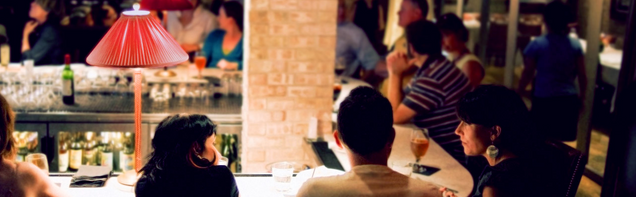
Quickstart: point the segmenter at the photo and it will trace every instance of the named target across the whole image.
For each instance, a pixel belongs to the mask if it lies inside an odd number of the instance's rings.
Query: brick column
[[[265,172],[265,165],[272,162],[287,160],[312,162],[313,158],[309,158],[303,148],[303,140],[308,130],[310,116],[319,119],[319,133],[331,133],[331,121],[335,55],[337,15],[337,0],[250,0],[247,7],[249,29],[246,35],[248,46],[247,58],[245,98],[243,112],[244,116],[242,144],[242,164],[244,173]]]

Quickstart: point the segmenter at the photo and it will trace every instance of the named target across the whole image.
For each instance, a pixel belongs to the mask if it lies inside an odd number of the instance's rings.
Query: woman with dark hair
[[[442,49],[448,54],[447,56],[469,79],[472,86],[475,87],[479,85],[483,79],[485,74],[485,71],[478,57],[473,54],[466,46],[466,42],[468,41],[469,33],[462,20],[453,13],[449,13],[442,15],[436,23],[440,30],[443,36],[442,43]]]
[[[62,12],[60,8],[61,4],[55,0],[35,0],[31,5],[29,16],[32,20],[26,23],[23,33],[22,48],[22,60],[26,60],[30,59],[34,60],[35,65],[63,64],[62,42],[59,30],[60,21],[58,13]]]
[[[52,182],[44,172],[36,166],[30,163],[24,162],[15,162],[15,158],[17,153],[17,149],[13,135],[15,123],[15,115],[7,101],[1,94],[0,97],[0,197],[25,196],[32,196],[36,197],[45,196],[66,196],[62,190]]]
[[[569,7],[560,1],[553,1],[547,5],[544,11],[544,20],[548,29],[548,33],[533,40],[524,51],[524,70],[520,80],[518,89],[519,93],[525,93],[527,85],[534,79],[532,98],[532,116],[541,134],[548,138],[563,141],[572,141],[576,139],[580,103],[579,96],[584,97],[587,83],[583,51],[579,40],[568,36],[568,25],[574,18]],[[578,93],[575,82],[578,77],[579,87]]]
[[[218,18],[220,29],[210,33],[205,42],[202,51],[205,55],[208,61],[207,67],[215,67],[227,70],[243,70],[243,8],[242,4],[236,1],[227,1],[222,4],[220,9]]]
[[[218,27],[216,16],[211,13],[208,9],[201,5],[201,0],[189,0],[194,5],[194,9],[175,11],[167,11],[167,21],[166,28],[168,31],[188,54],[189,53],[201,50],[206,37],[214,30]]]
[[[225,166],[216,166],[221,156],[214,145],[216,137],[216,126],[206,115],[195,115],[177,114],[166,118],[159,123],[152,141],[153,151],[148,162],[141,170],[142,176],[137,183],[135,190],[136,196],[140,197],[153,196],[220,196],[235,197],[239,195],[235,180],[231,171]]]
[[[483,85],[478,87],[472,92],[466,94],[457,104],[456,113],[461,121],[454,133],[459,136],[466,155],[471,156],[483,156],[487,161],[488,165],[484,167],[480,176],[476,177],[473,197],[504,197],[546,196],[536,194],[537,191],[544,191],[545,187],[537,187],[539,183],[534,168],[540,167],[530,165],[533,157],[531,153],[539,144],[530,129],[529,113],[522,99],[513,91],[501,86]],[[454,196],[449,191],[443,196]]]

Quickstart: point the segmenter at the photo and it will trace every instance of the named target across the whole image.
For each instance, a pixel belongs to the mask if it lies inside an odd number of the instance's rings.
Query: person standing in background
[[[576,140],[580,102],[579,96],[584,97],[587,84],[587,80],[582,46],[578,40],[568,36],[568,24],[573,21],[573,15],[568,7],[560,1],[553,1],[546,6],[544,13],[544,20],[548,30],[547,34],[536,38],[526,48],[524,52],[524,69],[519,84],[518,91],[522,94],[526,92],[526,88],[534,77],[534,90],[532,94],[532,108],[531,112],[537,129],[545,137],[563,141],[571,141]],[[574,81],[578,76],[579,89],[578,93]]]
[[[220,29],[211,32],[205,41],[202,51],[205,55],[208,62],[207,68],[214,67],[226,70],[243,70],[243,7],[241,3],[236,1],[226,1],[220,7],[218,20]]]
[[[364,31],[351,22],[345,21],[346,17],[345,4],[343,0],[338,0],[338,11],[337,39],[336,48],[336,64],[345,64],[345,70],[342,74],[342,76],[347,76],[357,78],[365,78],[366,76],[360,76],[359,68],[361,67],[364,71],[370,71],[375,69],[380,60],[379,56],[370,43]],[[365,72],[366,75],[369,72]]]
[[[199,51],[202,49],[204,40],[209,34],[209,33],[218,28],[218,23],[215,15],[201,5],[201,0],[190,0],[194,6],[194,9],[178,11],[167,11],[167,22],[166,27],[169,32],[187,53]]]
[[[385,14],[384,9],[378,0],[358,0],[355,4],[353,23],[362,29],[366,35],[367,39],[368,37],[373,47],[378,53],[385,54],[387,49],[385,45],[382,42],[384,35],[384,31],[386,23]]]
[[[33,20],[26,23],[23,33],[22,46],[22,60],[32,59],[36,65],[49,65],[62,64],[63,62],[62,42],[59,30],[60,22],[58,12],[62,12],[60,8],[61,4],[55,0],[35,0],[31,5],[29,15]]]
[[[475,87],[479,86],[485,75],[485,71],[478,57],[473,54],[466,46],[469,37],[469,33],[462,20],[453,13],[449,13],[442,15],[436,24],[440,29],[443,36],[442,49],[448,54],[447,58],[455,64],[468,78],[472,86]]]
[[[403,28],[406,28],[410,24],[416,21],[420,20],[424,20],[428,14],[429,6],[427,0],[403,0],[401,4],[400,9],[397,14],[398,14],[398,25]],[[389,55],[399,53],[405,55],[408,53],[408,45],[407,40],[405,35],[397,40],[390,49],[391,54]],[[403,80],[402,84],[405,86],[409,83],[415,74],[417,70],[417,66],[412,65],[403,73]],[[386,96],[388,95],[388,88],[389,82],[387,78],[379,85],[379,89],[382,94]],[[377,72],[382,69],[376,69]]]

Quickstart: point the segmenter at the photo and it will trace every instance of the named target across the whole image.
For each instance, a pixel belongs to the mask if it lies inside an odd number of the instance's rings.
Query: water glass
[[[279,192],[286,192],[290,190],[291,188],[291,181],[293,173],[294,167],[293,163],[289,162],[277,162],[279,163],[274,163],[272,166],[272,175],[274,179],[274,183],[275,189]]]
[[[39,168],[45,173],[48,175],[49,169],[48,163],[46,155],[45,155],[41,153],[34,153],[28,155],[25,160],[26,162],[31,163],[38,167]]]
[[[222,156],[219,160],[218,165],[219,166],[227,166],[229,161],[227,157]]]

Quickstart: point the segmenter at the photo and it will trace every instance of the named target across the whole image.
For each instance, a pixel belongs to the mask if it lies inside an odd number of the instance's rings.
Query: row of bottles
[[[17,148],[18,148],[17,154],[16,161],[21,162],[25,161],[26,156],[29,154],[34,153],[38,153],[39,151],[39,141],[38,134],[37,132],[27,131],[14,131],[13,133],[13,137],[16,143]]]
[[[114,171],[124,171],[134,169],[134,134],[127,132],[102,132],[98,134],[94,132],[78,132],[74,133],[60,132],[58,148],[59,172],[65,172],[69,171],[74,172],[78,170],[79,166],[83,165],[112,166]]]

